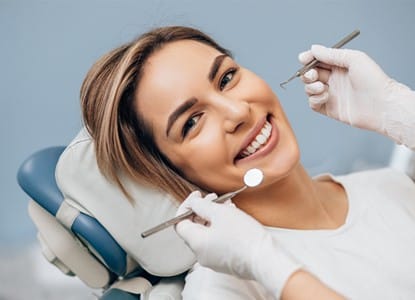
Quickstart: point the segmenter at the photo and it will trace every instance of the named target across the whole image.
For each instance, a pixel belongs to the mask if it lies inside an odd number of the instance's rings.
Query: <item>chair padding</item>
[[[159,276],[171,276],[179,274],[187,270],[195,261],[194,255],[176,233],[172,227],[144,239],[139,235],[144,231],[174,216],[178,205],[170,195],[139,185],[127,178],[123,179],[124,184],[134,199],[134,203],[130,203],[118,187],[114,184],[109,182],[100,172],[97,165],[93,140],[83,128],[61,155],[56,168],[56,181],[67,202],[86,214],[90,215],[98,220],[108,231],[128,254],[141,265],[141,267],[151,274]]]
[[[33,154],[23,162],[18,171],[17,176],[17,180],[22,189],[33,199],[51,214],[55,216],[63,200],[63,197],[58,188],[54,177],[56,164],[61,154],[65,148],[64,146],[57,146],[40,150]]]
[[[83,246],[82,247],[74,234],[65,228],[50,214],[34,201],[29,201],[29,213],[39,232],[38,236],[44,256],[53,264],[57,266],[63,273],[75,273],[84,283],[93,288],[101,288],[106,286],[110,281],[110,275],[106,268],[96,259],[90,255],[89,251]]]
[[[34,153],[23,162],[18,171],[17,176],[18,183],[25,192],[44,209],[53,216],[58,217],[59,213],[67,206],[55,180],[55,173],[56,165],[62,153],[66,148],[63,146],[56,146],[43,149]],[[66,224],[66,228],[69,229],[79,237],[83,238],[94,251],[103,261],[108,268],[119,276],[125,275],[127,268],[126,253],[118,244],[108,232],[98,221],[89,215],[76,210],[74,221],[70,224]]]

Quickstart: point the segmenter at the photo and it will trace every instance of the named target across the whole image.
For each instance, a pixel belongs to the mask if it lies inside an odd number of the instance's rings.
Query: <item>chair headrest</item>
[[[55,216],[64,198],[58,188],[54,179],[56,164],[65,147],[63,146],[56,146],[43,149],[36,152],[29,156],[21,165],[17,173],[17,181],[21,188],[34,200],[51,214]]]
[[[58,185],[67,202],[82,211],[96,218],[108,231],[127,253],[135,260],[149,273],[159,276],[172,276],[188,270],[195,261],[194,254],[176,233],[172,227],[144,239],[140,236],[142,232],[174,216],[178,205],[171,196],[138,184],[127,178],[123,179],[124,184],[134,200],[134,204],[130,203],[122,192],[115,184],[108,181],[100,172],[96,160],[93,140],[84,127],[61,155],[57,164],[55,176]]]

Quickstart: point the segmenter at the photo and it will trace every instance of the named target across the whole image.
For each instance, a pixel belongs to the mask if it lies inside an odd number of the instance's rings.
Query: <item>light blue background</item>
[[[302,84],[297,80],[289,84],[286,91],[280,89],[279,83],[291,75],[300,66],[296,55],[314,43],[331,45],[356,28],[361,29],[361,35],[347,46],[365,51],[377,61],[389,75],[402,82],[414,87],[415,19],[415,1],[336,1],[332,0],[296,1],[162,1],[102,0],[76,1],[40,0],[36,1],[0,0],[0,90],[1,108],[0,129],[1,141],[0,245],[24,245],[34,240],[36,232],[27,215],[28,198],[19,188],[15,179],[18,166],[28,155],[44,147],[67,144],[80,129],[79,89],[85,74],[95,60],[114,47],[155,26],[176,24],[195,26],[210,34],[226,47],[232,50],[239,62],[265,78],[279,96],[295,130],[302,150],[302,161],[311,174],[328,171],[338,174],[360,169],[386,166],[394,144],[380,135],[349,127],[312,112],[308,107]]]

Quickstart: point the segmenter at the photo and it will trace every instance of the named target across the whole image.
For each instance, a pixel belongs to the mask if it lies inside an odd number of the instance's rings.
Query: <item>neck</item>
[[[278,181],[267,186],[256,189],[248,190],[234,199],[234,203],[241,209],[255,218],[262,224],[267,226],[288,228],[295,229],[333,229],[343,224],[347,213],[347,200],[343,189],[338,183],[323,181],[316,181],[311,178],[300,163],[289,175]]]

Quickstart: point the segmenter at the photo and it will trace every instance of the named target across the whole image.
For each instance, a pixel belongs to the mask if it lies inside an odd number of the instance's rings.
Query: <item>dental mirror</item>
[[[246,186],[250,187],[254,187],[259,185],[262,181],[264,176],[263,177],[263,172],[259,169],[254,168],[247,171],[244,176],[244,182]]]
[[[254,168],[248,170],[244,175],[243,181],[245,185],[241,188],[232,192],[226,193],[215,199],[212,201],[218,203],[222,203],[229,199],[233,197],[244,190],[249,187],[255,187],[259,185],[262,181],[264,176],[262,171],[258,169]],[[169,220],[158,225],[148,230],[141,233],[141,237],[145,238],[168,227],[176,224],[182,220],[191,216],[195,213],[191,210],[186,212]]]

